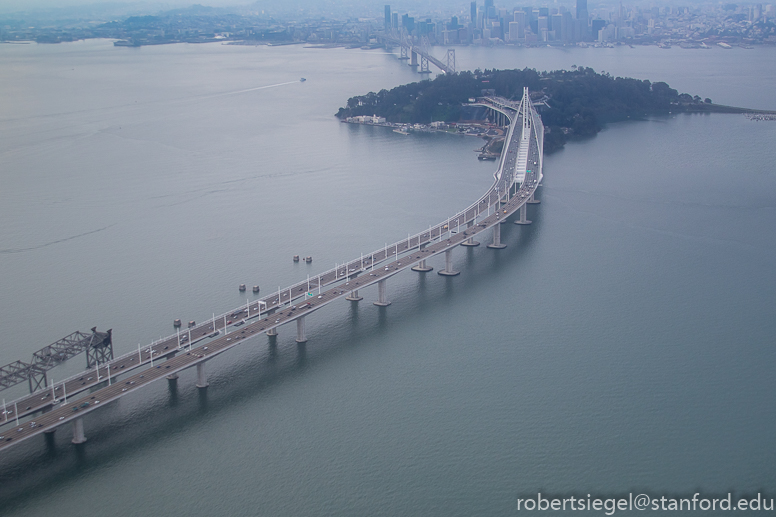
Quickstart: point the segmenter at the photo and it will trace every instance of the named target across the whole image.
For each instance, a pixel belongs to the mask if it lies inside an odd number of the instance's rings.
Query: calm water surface
[[[461,249],[453,255],[459,278],[403,273],[388,283],[389,308],[376,308],[373,288],[358,305],[342,301],[307,318],[307,347],[297,348],[292,327],[281,328],[276,349],[262,336],[208,363],[210,388],[198,394],[193,372],[184,372],[174,389],[160,383],[84,418],[88,443],[78,449],[69,444],[70,427],[60,429],[52,443],[32,439],[0,458],[0,500],[3,515],[319,516],[406,515],[515,515],[516,498],[540,492],[561,495],[666,494],[775,492],[774,430],[776,189],[776,123],[756,123],[734,115],[680,115],[610,125],[601,133],[547,158],[540,205],[529,208],[530,227],[503,226],[505,250]],[[401,238],[455,213],[488,187],[494,165],[476,161],[477,139],[444,135],[401,136],[384,129],[340,124],[332,115],[350,96],[413,81],[417,76],[382,51],[189,45],[118,49],[103,40],[52,46],[0,45],[0,327],[0,363],[10,363],[77,329],[113,328],[117,354],[172,332],[173,318],[202,320],[245,302],[236,285],[260,285],[265,293]],[[572,64],[653,80],[727,104],[776,109],[776,50],[625,49],[457,49],[459,68],[569,68]],[[80,357],[53,372],[55,380],[84,367]],[[314,256],[312,265],[291,263],[293,254]]]

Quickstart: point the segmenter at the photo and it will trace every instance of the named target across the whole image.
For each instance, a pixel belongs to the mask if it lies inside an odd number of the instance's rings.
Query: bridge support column
[[[351,301],[357,302],[362,300],[364,298],[360,296],[359,295],[358,290],[355,290],[351,291],[350,295],[346,297],[346,300]]]
[[[452,269],[452,248],[445,251],[445,269],[438,272],[439,275],[446,276],[456,276],[461,273]]]
[[[273,328],[267,331],[266,334],[266,335],[271,337],[279,335],[278,334],[277,327],[273,327]]]
[[[86,438],[84,433],[83,418],[79,417],[72,422],[73,436],[72,440],[71,440],[73,444],[80,444],[86,442]]]
[[[386,285],[385,287],[386,280],[379,280],[378,283],[378,301],[372,303],[377,306],[385,307],[391,304],[391,302],[386,300]]]
[[[299,344],[306,343],[307,339],[305,333],[305,329],[304,316],[303,316],[296,319],[297,332],[297,336],[296,341]]]
[[[418,66],[418,54],[413,49],[411,52],[411,59],[410,66],[414,67]]]
[[[532,192],[531,197],[527,200],[527,204],[540,204],[541,202],[541,201],[534,198],[534,192]]]
[[[515,224],[522,225],[527,225],[532,223],[532,221],[526,219],[527,211],[527,206],[528,205],[524,204],[520,207],[519,214],[519,219],[515,221]]]
[[[167,375],[166,378],[169,381],[174,381],[178,379],[179,377],[177,373],[172,373],[174,374]]]
[[[474,247],[478,246],[481,244],[480,243],[476,241],[475,242],[471,236],[467,240],[461,243],[461,246]],[[467,224],[467,229],[473,227],[474,225],[474,221],[469,221]]]
[[[425,259],[422,259],[417,265],[412,267],[411,270],[418,272],[429,272],[433,270],[433,267],[427,266],[426,261]],[[425,247],[427,245],[423,244],[420,247],[421,252]]]
[[[501,243],[500,239],[501,227],[499,222],[493,226],[493,240],[492,244],[487,245],[488,248],[493,249],[502,249],[506,247],[506,245]]]
[[[207,388],[209,385],[206,374],[205,368],[205,364],[206,363],[202,362],[197,364],[197,381],[196,386],[199,388]]]
[[[416,265],[411,268],[413,271],[420,272],[429,272],[433,270],[433,267],[427,266],[425,258]]]

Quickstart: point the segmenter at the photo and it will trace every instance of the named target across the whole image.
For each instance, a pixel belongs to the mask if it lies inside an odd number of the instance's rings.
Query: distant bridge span
[[[72,423],[73,444],[86,442],[82,417],[161,378],[176,379],[179,372],[192,367],[197,367],[197,386],[205,389],[208,385],[205,367],[206,361],[262,333],[276,337],[278,326],[295,321],[298,343],[306,343],[305,316],[341,298],[355,302],[362,300],[358,290],[377,284],[378,296],[374,304],[383,307],[390,305],[386,297],[386,281],[406,268],[423,273],[433,270],[425,263],[428,258],[445,253],[445,267],[437,273],[444,276],[459,275],[452,267],[452,253],[455,246],[479,246],[473,238],[492,228],[492,242],[486,247],[501,250],[501,227],[512,214],[519,213],[514,224],[530,224],[526,217],[527,204],[535,203],[534,194],[542,179],[544,127],[525,88],[520,103],[492,97],[478,99],[475,104],[491,109],[508,118],[510,123],[493,184],[480,198],[460,212],[425,230],[262,298],[123,355],[13,401],[4,404],[0,422],[0,452],[37,435],[54,431],[65,424]]]
[[[455,55],[455,49],[448,49],[445,62],[434,57],[430,52],[430,44],[428,40],[425,36],[421,38],[420,45],[416,45],[405,31],[400,34],[395,32],[387,33],[377,33],[377,39],[389,44],[400,46],[401,50],[400,59],[411,59],[410,66],[416,66],[420,65],[419,73],[429,73],[429,62],[447,74],[452,74],[456,73]],[[421,59],[418,64],[418,55]]]

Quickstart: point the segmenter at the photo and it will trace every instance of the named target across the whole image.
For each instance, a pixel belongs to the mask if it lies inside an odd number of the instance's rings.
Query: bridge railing
[[[487,209],[488,216],[493,205],[499,206],[499,202],[514,180],[514,170],[504,171],[506,153],[502,151],[502,158],[494,175],[494,181],[488,191],[470,205],[444,221],[414,234],[366,254],[362,254],[360,258],[336,266],[306,280],[298,282],[262,298],[247,301],[246,305],[242,305],[209,318],[202,323],[151,342],[147,345],[138,345],[138,349],[126,353],[100,366],[104,366],[152,350],[161,343],[179,340],[179,336],[206,329],[215,321],[228,321],[236,313],[246,314],[245,309],[257,305],[256,314],[252,315],[250,310],[244,318],[259,316],[281,308],[286,304],[292,305],[294,300],[307,296],[310,291],[335,284],[363,272],[393,257],[397,259],[413,251],[442,238],[453,231],[452,225],[453,221],[466,223],[476,220],[483,213],[483,204]],[[516,118],[521,111],[505,99],[484,98],[495,106],[511,120],[510,127],[505,141],[510,142],[515,138]],[[57,381],[56,385],[69,382],[83,376],[85,371]],[[49,391],[51,386],[35,391],[33,395]],[[27,395],[16,400],[8,402],[8,406],[31,396]],[[532,108],[532,116],[538,116]],[[288,294],[288,301],[283,299]]]

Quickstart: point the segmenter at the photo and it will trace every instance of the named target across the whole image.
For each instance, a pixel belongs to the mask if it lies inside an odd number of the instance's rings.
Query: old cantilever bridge
[[[427,230],[397,242],[256,301],[121,356],[111,358],[77,375],[54,384],[31,385],[32,394],[4,404],[0,425],[0,450],[5,450],[31,437],[54,430],[66,424],[72,425],[74,444],[86,442],[82,417],[125,395],[163,378],[175,379],[178,372],[191,367],[197,367],[197,387],[208,387],[205,365],[208,360],[260,334],[276,335],[279,326],[295,321],[298,343],[306,342],[305,319],[308,314],[342,298],[353,301],[362,300],[358,291],[377,283],[378,295],[374,305],[387,306],[385,284],[391,277],[408,268],[418,272],[432,271],[425,263],[430,257],[445,253],[445,268],[438,274],[451,276],[459,274],[451,268],[454,247],[480,245],[473,239],[489,229],[493,238],[488,248],[503,248],[500,237],[500,225],[517,212],[514,224],[529,224],[526,215],[527,204],[536,203],[534,193],[542,179],[543,125],[528,95],[526,88],[519,103],[492,97],[478,99],[476,103],[510,120],[504,146],[492,186],[470,206]]]

